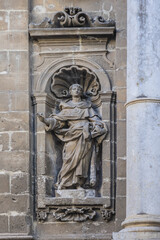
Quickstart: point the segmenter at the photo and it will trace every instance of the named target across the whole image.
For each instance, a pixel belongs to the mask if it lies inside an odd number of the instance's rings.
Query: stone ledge
[[[28,235],[30,236],[26,235],[28,236],[24,235],[20,235],[19,233],[19,236],[17,232],[17,235],[1,235],[0,233],[0,240],[33,240],[34,238],[35,237]]]
[[[122,232],[123,230],[121,232],[117,233],[113,233],[113,240],[159,240],[160,238],[160,232]]]
[[[55,37],[57,36],[61,36],[65,37],[72,36],[77,35],[75,36],[88,35],[103,35],[105,36],[110,35],[114,35],[115,27],[93,27],[91,28],[88,27],[84,28],[58,28],[60,29],[54,28],[50,29],[50,28],[45,29],[35,28],[30,28],[29,31],[31,37],[47,37],[51,36]]]
[[[85,239],[94,240],[111,240],[111,235],[109,234],[84,234],[86,235],[82,234],[67,234],[69,235],[64,235],[48,236],[46,238],[46,236],[39,239],[40,240],[87,240]]]
[[[50,197],[52,198],[46,197],[44,198],[43,199],[43,204],[46,206],[60,206],[58,205],[65,206],[71,206],[69,205],[79,206],[83,205],[88,206],[93,206],[91,205],[97,206],[101,206],[106,205],[106,207],[110,207],[110,198],[100,197],[94,197],[84,198],[80,199],[80,198],[75,199],[69,198],[59,198],[61,197],[56,198]]]
[[[65,189],[60,190],[56,190],[55,192],[56,197],[67,198],[91,198],[95,197],[95,190],[91,189],[83,189],[81,190],[77,189],[79,190],[75,189],[71,190],[72,189]]]

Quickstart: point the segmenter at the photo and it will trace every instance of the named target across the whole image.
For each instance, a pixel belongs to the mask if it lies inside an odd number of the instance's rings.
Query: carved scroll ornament
[[[37,24],[32,23],[30,24],[30,28],[56,28],[75,27],[111,27],[115,26],[115,22],[112,20],[106,20],[102,17],[101,16],[97,16],[94,18],[89,16],[89,14],[82,11],[82,9],[77,7],[76,8],[72,7],[70,8],[65,8],[64,11],[60,11],[55,14],[52,20],[46,17],[41,23]]]

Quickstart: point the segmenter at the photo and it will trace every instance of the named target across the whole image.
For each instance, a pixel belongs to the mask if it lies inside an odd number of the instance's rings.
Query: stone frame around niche
[[[44,129],[44,125],[36,120],[36,116],[35,115],[36,127],[36,138],[37,174],[37,205],[38,209],[43,209],[49,206],[54,206],[55,207],[60,205],[69,206],[99,206],[104,207],[104,205],[106,209],[113,207],[115,178],[114,174],[115,168],[115,161],[114,157],[115,153],[115,102],[115,93],[109,89],[106,91],[101,91],[100,94],[102,102],[102,118],[107,124],[109,128],[109,133],[107,137],[102,144],[102,172],[103,176],[102,187],[102,196],[100,197],[84,199],[56,198],[53,196],[47,196],[47,183],[51,187],[53,183],[53,179],[52,175],[49,175],[47,171],[49,171],[50,167],[49,161],[47,164],[48,155],[47,146],[46,142],[48,137],[50,139],[50,143],[52,142],[52,138],[51,133],[46,133]],[[64,59],[57,64],[52,65],[49,69],[46,70],[46,74],[43,74],[42,78],[37,85],[37,89],[33,95],[34,101],[35,110],[35,114],[38,112],[42,112],[46,115],[50,114],[55,105],[54,100],[49,94],[45,93],[45,89],[47,89],[47,86],[45,86],[44,79],[49,79],[49,76],[53,74],[61,65],[65,66],[73,63],[72,59],[64,60]],[[96,73],[101,83],[108,81],[108,87],[110,88],[109,80],[107,76],[103,70],[94,64],[80,59],[75,59],[75,64],[82,66],[87,65],[91,70],[96,68]],[[102,89],[104,89],[104,85],[102,85]]]
[[[48,66],[43,69],[42,73],[38,79],[32,90],[33,108],[33,117],[35,124],[33,139],[35,147],[34,149],[36,173],[35,172],[36,197],[38,218],[41,222],[45,221],[49,212],[60,207],[80,207],[82,208],[87,207],[101,210],[103,218],[108,221],[115,212],[115,169],[116,147],[115,149],[116,141],[116,122],[115,120],[116,116],[115,112],[116,104],[116,94],[112,90],[111,83],[107,73],[102,66],[91,60],[86,56],[79,56],[79,53],[75,53],[74,56],[62,57],[52,61]],[[50,133],[46,133],[44,129],[44,125],[36,119],[36,112],[43,112],[47,117],[55,106],[55,100],[48,90],[49,88],[51,76],[58,70],[63,67],[70,66],[75,66],[73,65],[89,68],[97,76],[101,85],[101,90],[100,94],[102,102],[102,118],[107,124],[109,128],[109,133],[102,144],[102,185],[101,196],[99,197],[81,199],[61,198],[57,198],[52,195],[51,191],[53,183],[53,178],[51,170],[52,169],[51,154],[51,144],[54,144],[52,134]],[[54,38],[56,34],[60,35],[63,39],[67,37],[67,33],[70,29],[55,30],[54,35],[50,28],[49,30],[38,29],[34,29],[30,31],[31,40],[38,40],[40,44],[47,46]],[[111,28],[97,28],[97,32],[96,28],[78,29],[78,34],[76,29],[72,29],[72,35],[77,34],[95,35],[98,40],[100,30],[100,38],[102,39],[103,34],[106,39],[102,41],[101,45],[106,47],[107,40],[106,36],[113,37],[114,27]],[[43,56],[43,60],[39,66],[43,66],[45,61],[44,58],[51,58],[52,54],[47,52],[39,53]],[[96,50],[96,52],[100,51],[102,56],[108,52],[108,50]],[[65,36],[61,36],[63,31],[65,32]],[[111,69],[113,66],[111,63],[110,65]],[[47,141],[51,143],[48,146]],[[90,41],[94,41],[91,37]],[[34,76],[32,76],[33,80],[34,82]],[[92,52],[95,52],[94,48]]]

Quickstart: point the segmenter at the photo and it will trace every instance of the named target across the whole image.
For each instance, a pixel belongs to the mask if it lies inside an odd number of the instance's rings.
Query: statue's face
[[[73,85],[72,86],[70,92],[71,95],[76,97],[80,97],[82,95],[82,91],[81,87],[77,84]]]

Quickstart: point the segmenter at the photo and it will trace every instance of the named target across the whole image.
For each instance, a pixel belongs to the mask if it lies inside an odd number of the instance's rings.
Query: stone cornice
[[[57,28],[71,28],[76,27],[80,28],[89,27],[111,27],[115,26],[115,21],[111,19],[106,20],[101,16],[97,16],[93,17],[91,16],[86,12],[82,11],[82,9],[77,7],[68,7],[61,11],[57,12],[54,14],[52,19],[45,17],[41,22],[37,24],[33,23],[30,23],[29,27],[32,28],[52,28],[50,29]]]
[[[88,14],[87,12],[83,12],[81,8],[75,7],[69,7],[64,9],[64,11],[59,11],[54,14],[52,20],[47,17],[45,17],[42,21],[42,22],[36,24],[31,22],[29,25],[29,32],[31,37],[35,37],[42,36],[40,37],[57,36],[73,36],[79,35],[77,36],[89,35],[93,36],[94,35],[105,35],[103,36],[109,35],[113,35],[115,30],[115,21],[111,19],[106,20],[101,16],[97,16],[93,17]]]
[[[100,36],[114,35],[115,27],[95,27],[89,28],[91,27],[87,27],[83,28],[47,28],[43,28],[45,29],[39,28],[30,28],[29,31],[31,37],[45,37],[54,36],[52,37],[61,36],[80,36],[89,35],[93,36],[102,35]]]
[[[136,98],[138,99],[134,99],[132,100],[127,102],[125,105],[127,107],[134,104],[143,103],[147,102],[154,103],[160,103],[160,99],[156,98]]]

